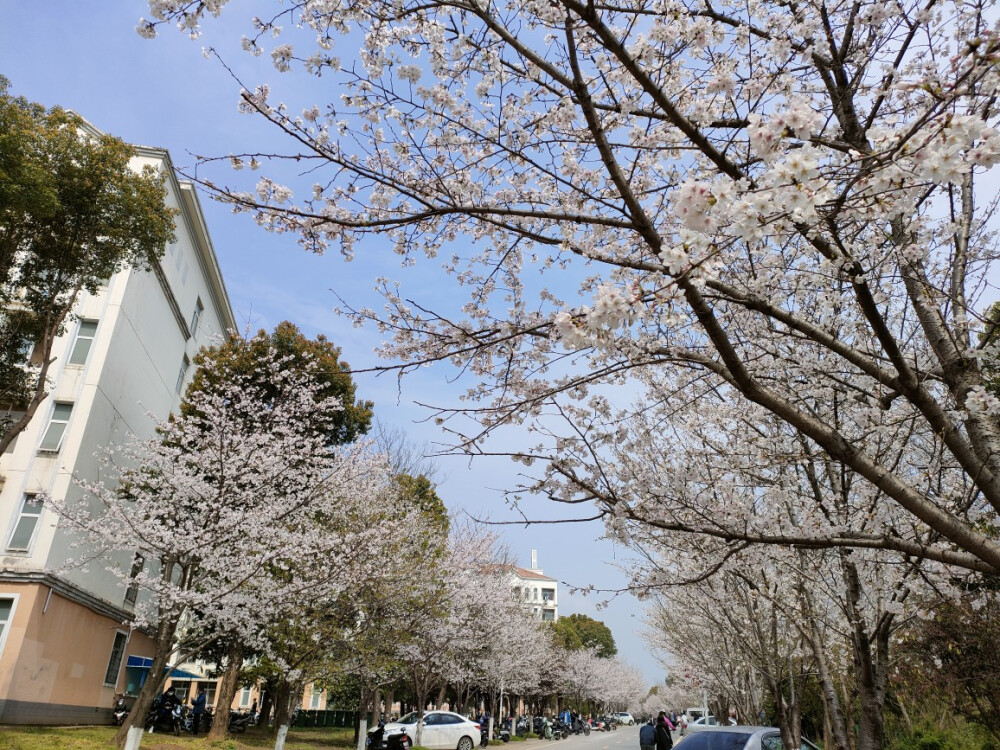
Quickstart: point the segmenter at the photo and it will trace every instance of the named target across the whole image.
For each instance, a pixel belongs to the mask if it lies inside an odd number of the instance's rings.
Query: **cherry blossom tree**
[[[752,524],[738,536],[747,542],[883,548],[994,574],[1000,570],[1000,547],[979,522],[1000,510],[1000,404],[984,387],[981,358],[993,355],[995,325],[979,317],[995,252],[992,203],[976,197],[982,176],[1000,157],[994,98],[1000,45],[987,8],[980,4],[903,2],[894,6],[858,1],[842,5],[645,0],[608,4],[571,0],[505,3],[295,0],[254,21],[244,49],[269,56],[278,72],[301,68],[341,86],[339,101],[306,103],[300,111],[273,101],[267,84],[242,93],[241,109],[265,117],[289,135],[290,152],[271,155],[309,164],[311,184],[285,185],[276,176],[260,178],[251,191],[210,185],[271,231],[296,233],[305,248],[365,252],[364,235],[382,233],[407,265],[444,254],[434,300],[410,299],[397,281],[380,281],[387,308],[355,311],[358,321],[374,321],[388,337],[380,353],[405,369],[445,359],[476,375],[465,411],[481,425],[470,432],[453,420],[462,450],[488,453],[487,435],[499,425],[530,423],[545,439],[515,457],[544,464],[528,485],[562,501],[596,501],[603,515],[647,517],[643,508],[690,503],[711,519],[726,511],[699,495],[621,495],[604,481],[605,457],[624,436],[671,445],[638,432],[632,420],[658,405],[665,429],[691,426],[722,403],[773,415],[810,446],[835,460],[907,516],[909,524],[866,532],[853,523],[764,532]],[[197,35],[203,17],[223,11],[225,0],[154,0],[139,32],[151,37],[167,21]],[[447,277],[467,296],[463,307],[450,308],[440,290]],[[263,164],[265,155],[247,152],[227,159],[235,166]],[[648,400],[626,403],[623,384],[651,390]],[[895,464],[879,460],[886,440],[897,443]]]
[[[151,566],[140,572],[110,566],[126,583],[138,585],[147,592],[136,604],[134,625],[154,631],[155,651],[151,672],[127,721],[116,738],[121,745],[131,724],[144,719],[164,679],[168,664],[186,659],[222,635],[266,651],[269,644],[260,623],[312,599],[322,590],[326,596],[347,590],[360,574],[370,574],[366,552],[384,530],[356,525],[359,508],[377,507],[389,479],[386,463],[359,444],[329,450],[328,433],[344,408],[339,398],[323,396],[321,382],[307,364],[287,368],[287,359],[271,349],[262,362],[257,383],[227,371],[228,360],[210,359],[202,367],[216,368],[213,388],[192,392],[183,413],[160,423],[155,439],[133,441],[105,454],[101,481],[80,481],[87,494],[72,506],[51,500],[63,520],[79,537],[81,560],[118,560],[122,550],[137,550]],[[301,560],[323,560],[322,565],[306,567]],[[185,634],[204,634],[195,644]]]

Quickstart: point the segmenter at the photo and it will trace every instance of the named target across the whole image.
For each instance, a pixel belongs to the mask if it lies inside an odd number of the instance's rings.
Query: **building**
[[[176,408],[192,372],[191,363],[198,348],[236,326],[194,185],[177,180],[167,151],[139,146],[132,166],[152,165],[167,176],[168,204],[178,210],[175,242],[169,245],[158,267],[151,272],[121,271],[95,294],[83,293],[72,320],[54,347],[51,392],[27,428],[0,459],[0,542],[0,723],[98,723],[109,716],[115,692],[136,693],[145,678],[153,652],[151,639],[128,625],[138,592],[122,588],[117,577],[104,566],[111,564],[126,570],[143,563],[134,550],[123,550],[118,560],[105,560],[88,568],[66,567],[66,561],[80,552],[71,548],[70,532],[60,527],[54,512],[33,502],[38,491],[70,500],[81,494],[72,477],[97,478],[99,465],[94,452],[131,434],[153,435],[153,414],[160,419]]]
[[[517,594],[540,620],[547,621],[558,621],[558,581],[544,575],[542,570],[537,567],[537,550],[531,550],[531,567],[527,569],[512,565],[512,586]]]

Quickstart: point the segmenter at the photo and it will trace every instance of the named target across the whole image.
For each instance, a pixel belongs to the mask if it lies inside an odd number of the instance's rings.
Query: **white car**
[[[680,733],[683,738],[688,732],[704,727],[716,726],[717,722],[716,717],[710,715],[707,717],[702,716],[694,720],[682,723],[680,729]]]
[[[717,750],[722,747],[728,750],[784,750],[779,729],[771,727],[745,726],[713,726],[692,724],[689,730],[689,734],[677,743],[677,750]],[[816,746],[803,738],[800,750],[819,750]]]
[[[632,715],[628,712],[619,712],[615,714],[615,716],[620,724],[630,726],[635,724],[635,721]]]
[[[424,747],[440,750],[472,750],[480,743],[481,735],[480,725],[459,714],[446,711],[429,711],[424,713],[419,729],[420,739],[417,743],[417,732],[418,712],[412,712],[402,717],[398,721],[387,723],[384,728],[383,741],[389,746],[394,745],[390,738],[406,733],[410,740],[409,747],[418,744]]]

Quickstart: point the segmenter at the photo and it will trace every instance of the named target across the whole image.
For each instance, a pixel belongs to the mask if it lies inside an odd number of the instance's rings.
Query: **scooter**
[[[235,711],[230,711],[228,730],[231,733],[238,733],[246,731],[247,728],[252,725],[253,715],[250,713],[242,713]]]
[[[113,715],[114,721],[117,726],[122,726],[129,713],[129,709],[124,696],[118,696],[113,706]]]
[[[145,728],[148,733],[161,732],[173,732],[174,736],[179,736],[183,724],[182,709],[181,704],[166,705],[154,703],[145,723]]]

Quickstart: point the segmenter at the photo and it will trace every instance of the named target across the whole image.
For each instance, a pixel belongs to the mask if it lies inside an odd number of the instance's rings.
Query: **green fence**
[[[338,710],[303,710],[298,713],[293,724],[296,727],[354,727],[357,721],[358,714],[354,711]]]

